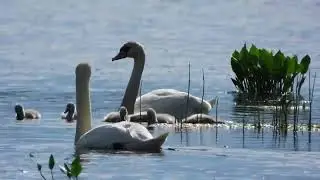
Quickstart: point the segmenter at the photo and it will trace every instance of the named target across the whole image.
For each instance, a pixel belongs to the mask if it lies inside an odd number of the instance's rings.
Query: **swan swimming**
[[[72,103],[68,103],[66,106],[65,110],[61,118],[66,120],[69,121],[69,122],[77,119],[77,114],[75,109],[75,105]]]
[[[39,119],[41,118],[41,114],[36,110],[32,109],[24,109],[22,105],[20,104],[16,104],[15,106],[16,120],[31,119]]]
[[[157,113],[164,113],[172,115],[178,119],[182,119],[185,115],[184,104],[186,104],[186,100],[188,95],[187,93],[172,89],[160,89],[154,90],[137,98],[140,84],[141,78],[143,72],[145,61],[145,53],[142,45],[136,42],[130,41],[124,44],[120,49],[117,55],[111,59],[114,61],[126,58],[134,58],[134,66],[122,101],[121,106],[125,106],[128,110],[128,114],[132,114],[140,111],[140,100],[141,102],[141,111],[145,111],[149,108],[153,108]],[[188,111],[187,116],[198,113],[208,113],[212,108],[216,102],[216,99],[201,102],[201,98],[189,94],[189,107]]]
[[[212,116],[205,114],[194,114],[188,117],[183,119],[182,122],[183,123],[202,124],[226,124],[222,121],[216,120],[216,118]]]
[[[155,138],[154,138],[146,128],[140,124],[127,121],[123,121],[118,123],[106,123],[102,125],[95,127],[91,129],[91,106],[90,97],[89,84],[91,73],[91,68],[89,64],[85,63],[79,63],[76,68],[76,98],[77,116],[75,140],[74,142],[77,150],[83,148],[90,149],[116,149],[132,151],[159,151],[162,145],[165,141],[169,133],[165,133]]]

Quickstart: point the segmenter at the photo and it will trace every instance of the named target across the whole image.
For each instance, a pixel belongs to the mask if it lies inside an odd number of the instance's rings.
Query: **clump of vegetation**
[[[235,74],[235,77],[231,79],[238,92],[238,103],[243,104],[251,104],[255,102],[262,102],[267,103],[272,101],[281,99],[284,96],[288,97],[288,95],[294,96],[294,92],[296,91],[300,98],[300,90],[306,78],[305,74],[308,72],[309,66],[311,60],[308,54],[304,56],[299,63],[297,55],[291,56],[285,56],[280,50],[275,54],[271,51],[264,49],[260,49],[253,45],[248,50],[245,43],[240,52],[236,50],[232,53],[231,64],[232,69]],[[294,88],[294,84],[296,84],[296,89]]]
[[[60,170],[71,180],[71,179],[75,179],[77,180],[82,170],[82,167],[80,161],[80,157],[78,156],[74,158],[71,164],[64,163],[64,166],[59,166]],[[51,177],[52,180],[54,180],[53,171],[53,170],[55,166],[55,160],[52,154],[51,154],[48,161],[48,167],[50,171]],[[42,165],[35,160],[35,156],[31,153],[30,152],[29,156],[33,162],[34,161],[37,165],[37,168],[43,180],[47,180],[42,171]]]

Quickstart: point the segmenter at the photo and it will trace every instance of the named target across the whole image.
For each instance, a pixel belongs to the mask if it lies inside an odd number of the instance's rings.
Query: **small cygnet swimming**
[[[77,115],[75,105],[72,103],[68,103],[66,106],[65,110],[61,117],[61,118],[66,120],[70,122],[70,121],[77,120]]]
[[[16,116],[16,120],[33,119],[39,119],[41,118],[41,114],[36,110],[32,109],[24,109],[24,107],[20,104],[16,104],[14,109],[15,109]]]

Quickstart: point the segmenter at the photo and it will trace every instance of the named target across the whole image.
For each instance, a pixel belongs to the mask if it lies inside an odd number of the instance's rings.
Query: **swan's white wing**
[[[117,126],[121,126],[121,127],[126,129],[130,134],[132,138],[137,140],[140,141],[145,141],[153,138],[153,137],[149,131],[142,125],[138,123],[123,121],[118,123],[117,122]]]
[[[183,94],[179,93],[174,94],[171,90],[167,91],[165,90],[155,90],[143,95],[136,100],[135,107],[135,113],[139,112],[140,108],[140,98],[141,100],[141,111],[145,111],[149,108],[153,108],[158,113],[166,113],[170,114],[174,116],[180,116],[181,113],[183,113],[183,109],[181,108],[185,101]]]
[[[117,125],[111,124],[106,124],[94,128],[89,131],[81,136],[76,145],[78,147],[90,148],[97,149],[109,149],[113,148],[113,144],[116,143],[123,143],[121,144],[127,143],[136,142],[139,140],[132,137],[130,133],[127,129]]]
[[[174,124],[175,122],[175,117],[168,114],[162,113],[158,113],[156,114],[158,122],[159,123],[163,123]]]
[[[154,137],[150,133],[145,127],[140,124],[126,121],[123,121],[118,123],[112,124],[105,124],[94,128],[89,131],[81,136],[76,145],[78,148],[81,147],[97,149],[112,149],[115,143],[119,144],[123,144],[123,145],[131,143],[132,144],[152,139]]]
[[[195,114],[193,115],[192,115],[183,120],[184,123],[198,123],[202,124],[200,123],[218,124],[224,124],[224,122],[220,120],[216,120],[216,118],[212,116],[205,114]]]
[[[139,112],[140,108],[140,98],[141,100],[141,111],[145,111],[149,108],[153,108],[158,113],[166,113],[176,117],[179,119],[183,118],[185,114],[185,106],[188,94],[185,92],[178,91],[173,89],[159,89],[152,91],[136,99],[135,108],[135,112]],[[201,98],[196,97],[190,94],[189,95],[189,115],[196,113],[200,113],[201,111]],[[211,108],[212,108],[210,104],[206,101],[204,99],[203,103],[203,107],[206,114]]]

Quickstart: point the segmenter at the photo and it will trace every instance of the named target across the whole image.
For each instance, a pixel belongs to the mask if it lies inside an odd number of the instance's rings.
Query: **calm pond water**
[[[28,158],[29,152],[35,152],[40,162],[46,163],[50,153],[54,154],[59,165],[71,158],[73,152],[74,124],[67,124],[59,118],[67,102],[75,102],[74,69],[78,62],[89,62],[94,70],[91,85],[94,125],[101,123],[102,117],[119,106],[132,69],[132,61],[110,62],[124,41],[133,40],[143,43],[148,54],[143,79],[143,93],[159,88],[173,88],[186,91],[188,81],[187,70],[189,60],[191,64],[191,93],[201,97],[201,69],[204,68],[206,78],[205,97],[209,99],[219,95],[219,119],[237,122],[245,116],[246,122],[251,120],[250,113],[237,110],[228,91],[235,90],[229,78],[233,76],[229,63],[232,50],[241,48],[244,42],[254,43],[259,47],[280,49],[289,54],[296,54],[301,57],[308,53],[312,58],[311,70],[314,72],[319,70],[320,34],[320,26],[318,22],[320,1],[316,0],[293,0],[289,1],[255,0],[214,1],[208,0],[193,1],[189,0],[156,0],[80,1],[0,0],[0,118],[0,179],[40,179],[35,164]],[[311,133],[311,143],[308,143],[308,135],[306,131],[298,133],[295,139],[290,131],[287,137],[273,138],[271,129],[264,129],[264,133],[257,133],[254,129],[232,126],[231,128],[219,127],[217,132],[215,128],[194,128],[182,133],[177,132],[172,128],[157,128],[154,134],[166,131],[172,132],[165,143],[163,152],[159,154],[116,154],[91,152],[82,156],[84,169],[81,179],[276,179],[320,179],[320,134],[316,131]],[[15,122],[13,107],[15,103],[23,103],[25,107],[38,109],[44,117],[38,121],[26,122]],[[320,123],[320,82],[318,77],[316,82],[313,112],[313,122]],[[302,91],[307,96],[307,83]],[[62,174],[56,169],[57,179]],[[177,151],[167,150],[170,146]]]

